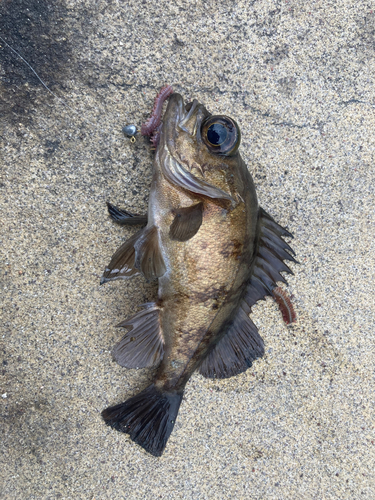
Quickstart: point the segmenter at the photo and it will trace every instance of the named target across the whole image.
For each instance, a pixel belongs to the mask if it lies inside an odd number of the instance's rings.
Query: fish
[[[128,330],[111,352],[114,360],[126,368],[156,367],[153,383],[123,403],[105,409],[101,415],[107,425],[126,434],[151,455],[161,456],[174,427],[187,382],[195,371],[208,378],[224,379],[242,373],[264,354],[264,342],[250,316],[251,309],[257,301],[269,296],[277,300],[285,318],[295,321],[293,306],[276,282],[287,283],[283,273],[294,274],[284,261],[296,262],[294,252],[284,238],[292,238],[292,234],[277,223],[258,203],[255,186],[249,171],[239,152],[241,137],[240,128],[234,119],[225,115],[212,114],[196,99],[186,104],[180,94],[164,87],[155,100],[169,100],[161,120],[162,106],[156,101],[153,112],[161,115],[153,118],[154,127],[145,128],[155,149],[152,180],[147,215],[134,214],[107,204],[112,219],[123,225],[146,225],[121,245],[105,269],[101,283],[119,279],[128,279],[140,274],[149,281],[158,279],[158,295],[154,301],[141,305],[139,312],[117,325]]]

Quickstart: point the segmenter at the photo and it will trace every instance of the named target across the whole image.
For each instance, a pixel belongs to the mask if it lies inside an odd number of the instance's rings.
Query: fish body
[[[154,455],[160,456],[172,431],[187,381],[197,368],[206,377],[225,378],[242,372],[264,353],[263,342],[249,316],[252,304],[272,293],[278,280],[285,281],[280,271],[290,272],[283,260],[294,260],[291,248],[280,236],[291,236],[259,207],[253,181],[238,151],[240,132],[236,123],[227,116],[213,116],[195,100],[186,106],[180,94],[172,93],[162,124],[158,131],[158,145],[156,150],[146,227],[122,245],[105,271],[102,281],[125,278],[141,273],[148,279],[158,278],[158,300],[144,305],[142,311],[119,325],[130,329],[113,350],[113,356],[122,366],[131,367],[158,366],[153,384],[126,402],[107,409],[102,414],[107,424],[130,435],[133,440]]]

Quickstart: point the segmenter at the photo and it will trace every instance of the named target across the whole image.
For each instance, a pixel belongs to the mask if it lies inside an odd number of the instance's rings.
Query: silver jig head
[[[136,126],[132,124],[124,126],[122,130],[125,135],[131,139],[129,140],[133,143],[136,141],[135,136],[138,131]]]

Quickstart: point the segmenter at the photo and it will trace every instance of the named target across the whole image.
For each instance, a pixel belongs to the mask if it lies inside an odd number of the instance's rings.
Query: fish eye
[[[229,117],[222,115],[214,115],[216,116],[211,116],[204,120],[201,127],[201,137],[209,150],[214,153],[227,156],[232,155],[236,152],[240,144],[241,135],[237,123]]]

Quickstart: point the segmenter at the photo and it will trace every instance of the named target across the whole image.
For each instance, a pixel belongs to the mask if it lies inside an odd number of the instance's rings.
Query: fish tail
[[[106,409],[102,412],[102,416],[106,424],[119,431],[129,434],[131,439],[136,443],[143,447],[147,452],[155,456],[161,456],[164,450],[169,437],[173,429],[180,405],[182,399],[183,393],[171,392],[163,392],[152,384],[135,396],[122,403]]]

